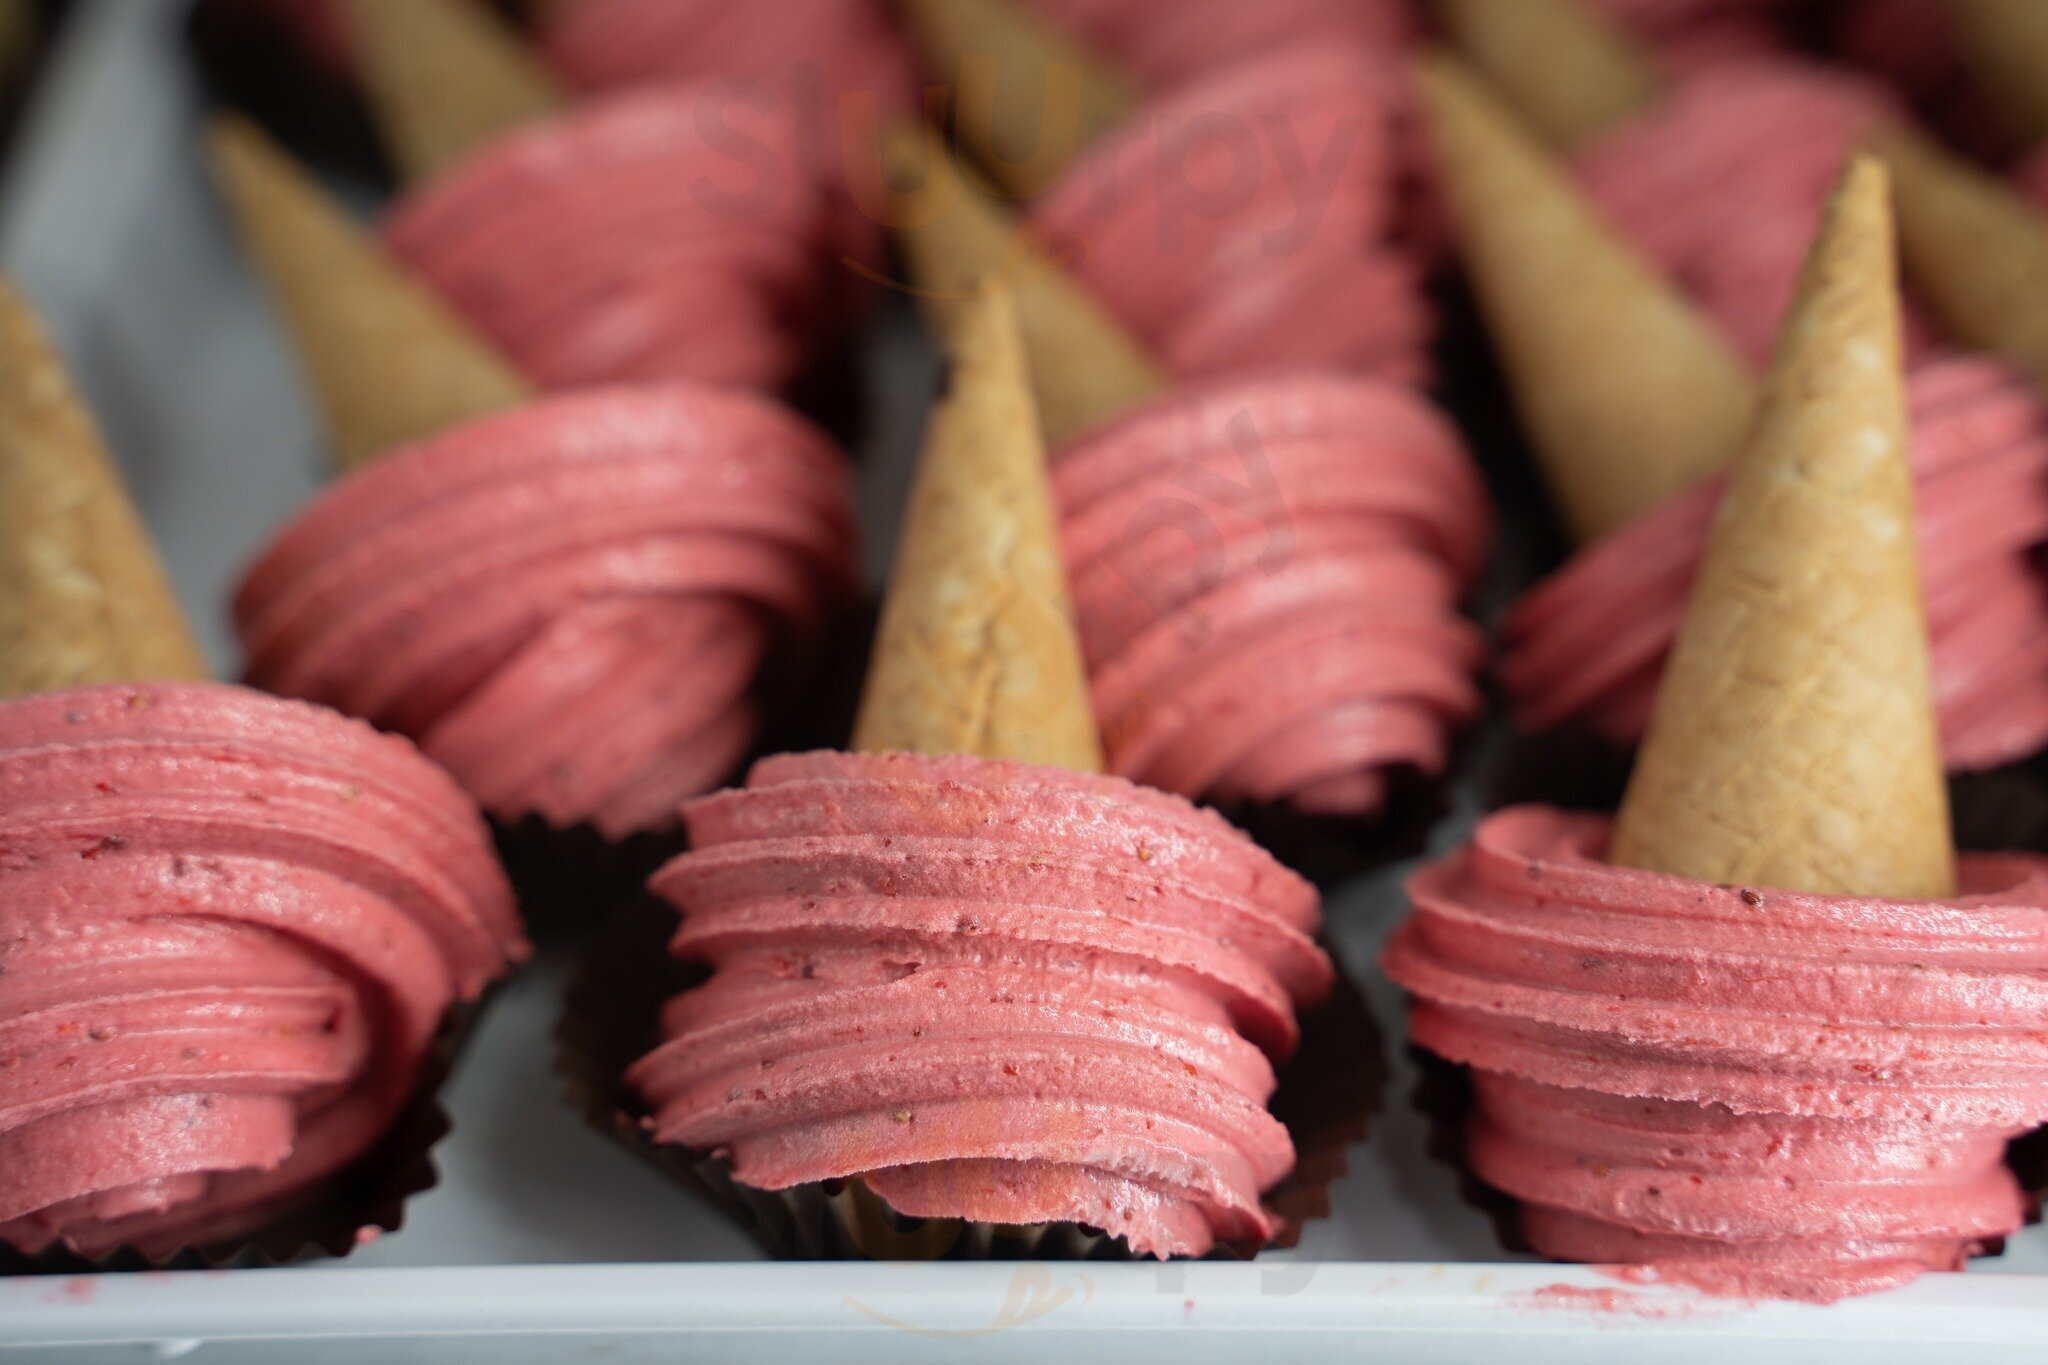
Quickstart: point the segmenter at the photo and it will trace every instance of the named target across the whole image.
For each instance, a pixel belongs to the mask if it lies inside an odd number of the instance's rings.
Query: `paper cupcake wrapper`
[[[1022,1226],[902,1216],[856,1181],[815,1183],[772,1192],[739,1184],[722,1159],[651,1139],[642,1100],[623,1082],[626,1068],[656,1044],[659,1006],[703,977],[702,969],[672,959],[666,949],[676,923],[675,911],[649,895],[623,909],[588,954],[570,988],[558,1034],[557,1070],[567,1099],[593,1127],[722,1209],[772,1256],[790,1259],[941,1259],[1132,1260],[1124,1240],[1074,1222]],[[1264,1199],[1285,1220],[1281,1233],[1263,1246],[1218,1247],[1214,1257],[1246,1257],[1266,1248],[1294,1246],[1306,1222],[1329,1215],[1331,1185],[1346,1172],[1348,1147],[1363,1139],[1383,1094],[1386,1073],[1381,1039],[1361,994],[1341,972],[1331,1000],[1303,1020],[1303,1045],[1283,1069],[1271,1109],[1287,1125],[1297,1147],[1296,1171]]]
[[[0,1275],[268,1268],[323,1258],[340,1258],[403,1226],[407,1202],[439,1183],[432,1148],[453,1129],[451,1119],[440,1101],[440,1093],[490,1000],[489,992],[482,1000],[456,1006],[449,1014],[424,1065],[413,1096],[382,1139],[354,1163],[305,1194],[305,1201],[253,1234],[214,1244],[185,1246],[157,1256],[127,1245],[90,1258],[56,1243],[31,1256],[0,1243]]]

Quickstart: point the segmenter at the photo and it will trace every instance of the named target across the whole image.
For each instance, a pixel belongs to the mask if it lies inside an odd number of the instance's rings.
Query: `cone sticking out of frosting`
[[[962,753],[1097,772],[1104,762],[1072,614],[1041,442],[1015,312],[1007,294],[991,286],[963,305],[947,338],[951,361],[949,389],[931,414],[854,733],[854,750]]]
[[[1837,191],[1782,331],[1751,436],[1736,459],[1646,737],[1614,829],[1609,861],[1707,881],[1842,895],[1944,898],[1954,892],[1954,855],[1930,689],[1927,634],[1918,564],[1900,361],[1900,317],[1887,178],[1881,162],[1866,156],[1853,159]]]
[[[1113,414],[1154,396],[1166,386],[1166,376],[1141,345],[1014,217],[953,160],[931,130],[904,122],[889,129],[886,145],[893,200],[891,214],[918,295],[938,332],[947,333],[986,279],[1009,293],[1021,332],[1044,440],[1053,447]]]
[[[956,137],[1008,192],[1022,199],[1048,188],[1078,150],[1136,110],[1142,98],[1139,89],[1118,67],[1018,0],[901,0],[901,9],[932,70],[952,92]]]
[[[1439,0],[1438,9],[1448,34],[1474,66],[1500,88],[1515,109],[1550,147],[1568,150],[1656,103],[1664,86],[1648,56],[1630,36],[1579,0]]]
[[[1597,218],[1569,180],[1462,62],[1436,55],[1419,63],[1418,80],[1433,129],[1441,178],[1458,224],[1461,252],[1554,496],[1574,535],[1583,543],[1618,528],[1725,464],[1744,436],[1753,399],[1752,384],[1738,356],[1675,289]]]
[[[246,120],[222,115],[209,130],[213,167],[244,237],[272,286],[321,404],[338,459],[345,468],[357,468],[395,447],[524,400],[530,387],[504,358],[423,285],[410,278],[287,154]]]
[[[2008,186],[1909,129],[1891,128],[1877,134],[1876,144],[1895,176],[1900,247],[1908,280],[1951,335],[1978,348],[2006,356],[2048,387],[2048,219]]]
[[[2039,0],[1944,0],[1958,47],[2001,124],[2026,147],[2048,140],[2048,7]]]
[[[143,523],[91,417],[32,307],[7,279],[0,278],[0,699],[103,682],[206,678],[210,675]]]
[[[524,44],[477,0],[346,0],[348,20],[368,98],[398,170],[409,183],[426,179],[500,132],[559,110],[566,101],[562,89]]]

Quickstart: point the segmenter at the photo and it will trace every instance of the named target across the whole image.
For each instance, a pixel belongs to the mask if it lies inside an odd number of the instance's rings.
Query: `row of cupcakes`
[[[878,1206],[847,1189],[850,1176],[897,1216],[961,1218],[971,1224],[1085,1224],[1152,1251],[1193,1252],[1216,1240],[1257,1244],[1276,1228],[1257,1196],[1285,1167],[1284,1153],[1254,1116],[1271,1090],[1271,1074],[1244,1047],[1278,1055],[1288,1049],[1295,1009],[1316,999],[1328,972],[1311,949],[1286,950],[1289,930],[1297,940],[1314,925],[1311,895],[1226,827],[1170,800],[1161,805],[1124,785],[1079,784],[1035,763],[1027,771],[956,758],[777,759],[758,768],[744,795],[717,797],[690,808],[699,849],[665,870],[656,884],[690,911],[678,944],[718,968],[710,985],[681,999],[663,1021],[675,1043],[636,1071],[658,1133],[726,1163],[727,1178],[749,1187],[812,1191],[844,1213],[853,1245],[876,1245]],[[915,507],[901,558],[856,747],[866,750],[912,749],[1002,758],[1051,756],[1068,768],[1092,766],[1094,720],[1075,700],[1083,691],[1053,544],[1051,503],[1044,492],[1032,405],[1023,396],[1046,338],[1073,338],[1076,312],[1046,308],[1057,323],[1034,322],[1031,300],[1088,301],[1046,263],[1040,250],[1015,284],[1021,317],[1012,322],[981,285],[939,293],[958,353],[954,390],[934,427]],[[1245,411],[1276,410],[1278,426],[1252,428],[1251,447],[1289,451],[1273,468],[1299,469],[1303,494],[1333,493],[1328,507],[1301,519],[1314,528],[1313,557],[1330,560],[1340,591],[1322,602],[1347,605],[1408,561],[1438,573],[1457,560],[1455,534],[1464,510],[1440,500],[1448,485],[1418,488],[1416,470],[1455,468],[1455,463],[1415,461],[1427,431],[1426,408],[1393,386],[1324,376],[1251,383],[1219,404],[1210,388],[1169,392],[1135,415],[1079,427],[1082,447],[1098,429],[1132,442],[1130,450],[1080,465],[1083,489],[1128,478],[1127,466],[1202,470],[1205,456],[1243,457],[1247,443],[1229,424]],[[1094,1074],[1084,1091],[1066,1093],[1039,1074],[1002,1071],[993,1062],[1034,1055],[1006,1037],[998,1054],[983,1035],[1018,995],[1062,1015],[1054,1036],[1080,1038],[1078,1018],[1101,1003],[1075,982],[1118,981],[1119,1002],[1148,1034],[1153,1061],[1131,1054],[1131,1036],[1120,1027],[1076,1050]],[[558,454],[591,457],[596,441],[638,428],[607,408],[526,438],[521,431],[449,443],[454,452],[430,461],[417,451],[442,446],[438,439],[412,445],[371,470],[411,459],[421,468],[487,482],[500,448],[515,451],[514,469],[542,468]],[[1869,303],[1882,272],[1873,259],[1869,174],[1855,203],[1854,265],[1838,267],[1858,293],[1854,339],[1883,354],[1889,338],[1881,305]],[[1156,1064],[1160,1048],[1186,1055],[1195,1041],[1160,1042],[1160,1029],[1200,1024],[1211,1052],[1181,1058],[1198,1084],[1181,1091],[1156,1080],[1134,1104],[1113,1079]],[[1350,768],[1276,790],[1317,808],[1336,800],[1365,809],[1378,797]],[[934,1077],[889,1052],[894,1029],[922,1043],[928,1028],[948,1042],[961,1030],[969,1041],[947,1053],[959,1068]],[[1931,1224],[1914,1238],[1915,1254],[1891,1257],[1886,1265],[1953,1262],[1958,1247],[1990,1238],[1973,1224],[1964,1234]],[[487,528],[522,511],[516,506],[453,509],[429,524],[494,552]],[[375,530],[411,490],[394,487],[393,499],[316,538],[303,563],[316,565],[352,535]],[[1209,936],[1216,914],[1241,916],[1258,948],[1233,938],[1223,959],[1195,960],[1189,939]],[[1072,861],[1051,858],[1035,845],[1021,860],[1007,848],[1005,831],[1048,824],[1071,841]],[[289,185],[289,171],[245,135],[228,134],[225,160]],[[1787,420],[1792,458],[1840,459],[1838,433]],[[450,688],[505,658],[492,640],[462,643],[445,677]],[[1921,817],[1900,847],[1917,851],[1923,870],[1941,862],[1929,833],[1940,825],[1941,812],[1907,800],[1900,809]],[[1913,707],[1911,659],[1889,655],[1879,691],[1897,707]],[[541,654],[531,673],[513,672],[514,682],[555,681],[582,661],[575,649]],[[1184,637],[1234,620],[1216,600],[1189,594],[1202,608],[1175,623]],[[1118,866],[1126,852],[1117,832],[1134,833],[1127,853],[1147,868],[1170,846],[1195,861],[1149,877]],[[1786,863],[1748,878],[1775,887],[1813,878],[1802,847]],[[1133,876],[1152,885],[1152,913],[1138,914],[1107,898]],[[874,926],[912,955],[885,958],[848,944],[861,929]],[[1853,427],[1858,437],[1886,429],[1885,395],[1865,387],[1843,401],[1865,404],[1874,426]],[[1804,1237],[1791,1260],[1841,1260],[1825,1229]],[[878,1037],[849,1043],[842,1025],[879,1001]],[[381,265],[328,219],[328,247],[360,264]],[[1931,874],[1924,883],[1889,879],[1872,892],[1905,896],[1945,890]],[[1444,613],[1442,596],[1404,585],[1388,592],[1391,607],[1417,601]],[[771,1071],[787,1062],[787,1085],[735,1085],[739,1070]],[[406,326],[449,321],[416,289]],[[1900,522],[1895,504],[1836,520],[1863,527]],[[1792,725],[1823,754],[1841,741],[1826,724]],[[1689,853],[1643,853],[1661,870],[1687,875]],[[1720,742],[1681,748],[1688,756],[1676,768],[1707,767]],[[1022,707],[1014,727],[989,721],[991,697]],[[541,505],[582,481],[571,479],[509,502]],[[1777,1264],[1766,1260],[1765,1287],[1804,1292]],[[1978,1136],[2022,1121],[1970,1124],[1973,1159],[1992,1144]],[[1254,561],[1245,596],[1261,598],[1272,566]],[[1181,1124],[1172,1143],[1157,1147],[1140,1135],[1163,1122]],[[1129,943],[1095,942],[1110,923],[1136,923]],[[1624,1229],[1624,1235],[1644,1236],[1634,1224],[1576,1209],[1573,1216]],[[1020,613],[994,622],[973,607],[990,598]],[[1307,659],[1308,643],[1297,637],[1276,648],[1274,658]],[[1214,713],[1223,721],[1246,714],[1255,691]],[[1798,513],[1824,527],[1840,510],[1831,503]],[[1815,818],[1834,833],[1854,819],[1830,808]],[[510,686],[505,714],[520,714],[532,695]],[[1109,519],[1110,527],[1160,500],[1151,494]],[[1876,576],[1898,586],[1896,534],[1888,541],[1891,569]],[[823,875],[814,893],[791,888],[790,876]],[[1295,523],[1284,514],[1257,528],[1256,540]],[[2001,1214],[1994,1198],[1972,1215],[1989,1227]],[[1811,348],[1829,355],[1848,349],[1843,333]],[[1718,1247],[1745,1237],[1695,1237],[1681,1249],[1690,1254],[1700,1240]],[[1214,718],[1189,733],[1196,742],[1225,727]],[[1045,877],[1061,889],[1041,896],[1022,889]],[[599,634],[623,624],[609,616],[578,631]],[[963,1005],[942,993],[962,986],[981,995]],[[1368,653],[1356,675],[1378,675],[1385,666]],[[417,625],[400,624],[389,641],[407,645]],[[419,474],[422,488],[436,495],[454,487]],[[1903,761],[1900,780],[1925,777],[1916,761]],[[428,704],[436,698],[401,684],[396,693]],[[664,618],[634,643],[666,638]],[[1379,628],[1379,620],[1363,613],[1353,636]],[[1723,718],[1708,727],[1724,737],[1742,729]],[[1085,643],[1089,618],[1085,594],[1076,603]],[[1143,889],[1115,892],[1124,903],[1145,903]],[[1665,816],[1663,837],[1694,823]],[[1899,612],[1888,613],[1889,641],[1897,647]],[[1062,738],[1050,756],[1024,746]],[[454,614],[447,629],[458,636],[472,623]],[[1364,562],[1372,570],[1346,579],[1337,572]],[[1087,833],[1070,813],[1083,807],[1091,813]],[[1588,1243],[1565,1237],[1555,1247],[1568,1253]],[[978,581],[989,586],[979,600],[961,587]],[[1379,512],[1378,524],[1360,522],[1359,506]],[[1079,912],[1080,924],[1061,925],[1058,911]],[[300,208],[320,208],[299,183]],[[1361,562],[1362,549],[1400,552]],[[478,742],[468,752],[495,757],[493,746]],[[688,639],[724,637],[725,629],[711,628]],[[899,920],[906,886],[915,905]],[[1670,913],[1647,894],[1646,912]],[[1738,695],[1736,710],[1765,704]],[[1375,477],[1346,487],[1368,465]],[[1112,842],[1097,847],[1092,838],[1106,829]],[[1756,567],[1739,565],[1727,573],[1737,579]],[[1217,1127],[1222,1113],[1238,1113],[1238,1121]],[[1652,1237],[1644,1253],[1669,1251]],[[1126,1101],[1103,1110],[1104,1093]],[[525,553],[525,546],[506,541],[505,553]],[[518,400],[516,385],[494,402]],[[929,151],[913,135],[911,155]],[[1176,773],[1202,765],[1184,757]],[[1099,669],[1093,683],[1099,708],[1102,686]],[[918,1104],[888,1102],[891,1095],[915,1098]],[[1897,489],[1872,484],[1897,502]],[[599,508],[599,521],[623,514]],[[362,555],[358,569],[383,557]],[[1834,271],[1815,264],[1816,280]],[[1801,575],[1772,570],[1800,585]],[[1125,339],[1125,355],[1143,355]],[[1190,931],[1191,912],[1204,929]]]

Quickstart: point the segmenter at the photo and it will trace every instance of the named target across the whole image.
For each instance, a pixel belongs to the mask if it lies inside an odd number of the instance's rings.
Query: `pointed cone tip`
[[[1447,34],[1468,59],[1504,92],[1509,102],[1550,147],[1570,150],[1654,105],[1663,95],[1663,83],[1649,54],[1613,21],[1577,0],[1439,0],[1438,10]]]
[[[1954,892],[1954,857],[1933,703],[1908,462],[1891,216],[1884,168],[1861,156],[1845,172],[1783,328],[1751,438],[1738,456],[1616,825],[1610,855],[1615,862],[1707,881],[1846,895],[1941,898]]]
[[[504,131],[557,112],[567,103],[563,89],[523,40],[477,0],[343,0],[364,89],[395,166],[409,184],[431,178]]]
[[[1141,345],[1015,218],[948,155],[933,131],[906,123],[891,128],[885,145],[892,183],[897,187],[891,212],[915,292],[939,333],[952,331],[965,304],[993,280],[1010,294],[1022,333],[1043,436],[1052,449],[1110,416],[1156,396],[1166,385],[1166,376]]]
[[[2005,183],[1914,131],[1896,127],[1880,131],[1872,142],[1893,172],[1903,266],[1919,300],[1930,307],[1950,335],[1977,348],[2004,356],[2048,390],[2048,217]]]
[[[213,166],[247,245],[258,262],[285,317],[321,406],[338,459],[345,468],[358,468],[390,449],[522,401],[531,391],[510,363],[419,282],[408,276],[290,156],[245,119],[217,115],[208,133]]]
[[[1468,274],[1553,496],[1578,541],[1589,542],[1628,523],[1727,463],[1746,430],[1755,388],[1735,351],[1683,297],[1596,215],[1572,182],[1476,74],[1449,54],[1434,53],[1418,62],[1417,79],[1436,142],[1439,166]]]
[[[1070,603],[1043,450],[1032,408],[1016,316],[1007,294],[986,288],[962,309],[948,341],[953,366],[947,393],[934,407],[911,496],[853,739],[855,750],[970,754],[1100,772],[1103,758]]]
[[[103,682],[206,678],[210,673],[168,580],[159,556],[93,420],[34,309],[10,281],[0,277],[0,697],[11,698],[62,688]]]
[[[900,0],[899,9],[932,70],[952,91],[956,134],[967,149],[1007,192],[1021,199],[1037,195],[1052,184],[1084,146],[1134,113],[1142,103],[1139,89],[1120,67],[1019,0]]]

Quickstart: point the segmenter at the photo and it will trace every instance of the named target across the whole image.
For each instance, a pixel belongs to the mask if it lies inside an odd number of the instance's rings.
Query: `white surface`
[[[1312,1227],[1300,1252],[1240,1266],[823,1266],[701,1263],[754,1260],[753,1247],[720,1217],[583,1126],[556,1098],[550,1037],[565,961],[533,970],[498,1003],[448,1094],[458,1130],[438,1151],[443,1184],[411,1205],[406,1229],[342,1262],[278,1272],[0,1282],[0,1349],[138,1358],[188,1349],[201,1360],[358,1360],[367,1350],[408,1360],[672,1359],[692,1348],[740,1358],[783,1359],[824,1330],[843,1359],[1033,1358],[1058,1350],[1170,1350],[1180,1359],[1322,1359],[1367,1348],[1379,1359],[1631,1360],[1653,1348],[1661,1361],[1748,1361],[2041,1359],[2048,1342],[2048,1229],[2028,1229],[2003,1260],[1833,1309],[1731,1307],[1665,1294],[1637,1303],[1656,1312],[1593,1312],[1531,1297],[1546,1285],[1611,1286],[1595,1272],[1500,1260],[1490,1224],[1458,1199],[1453,1174],[1428,1157],[1398,1047],[1386,1107],[1337,1192],[1337,1216]],[[88,0],[49,84],[0,217],[0,257],[49,312],[143,501],[191,610],[223,667],[232,667],[221,607],[239,564],[318,484],[323,458],[290,356],[215,207],[197,159],[195,105],[175,38],[181,0]],[[901,328],[871,361],[890,402],[866,463],[873,563],[885,560],[930,365]],[[1384,1026],[1398,1018],[1398,1001],[1366,968],[1398,905],[1396,870],[1350,885],[1330,907],[1337,938]],[[1463,827],[1456,819],[1435,832],[1441,848]]]

